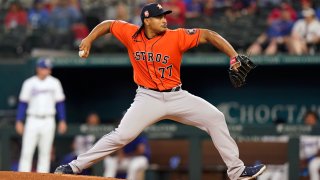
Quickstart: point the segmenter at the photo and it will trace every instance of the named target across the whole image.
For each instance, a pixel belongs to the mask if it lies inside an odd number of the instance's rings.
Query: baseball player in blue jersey
[[[35,149],[38,145],[38,155],[37,172],[49,172],[50,168],[50,154],[53,142],[56,124],[55,119],[56,111],[58,116],[59,122],[58,129],[59,133],[64,133],[68,129],[65,120],[65,107],[64,102],[65,96],[61,84],[59,80],[50,75],[52,66],[50,59],[41,59],[38,60],[36,67],[36,75],[33,76],[24,81],[20,94],[16,120],[16,130],[18,134],[23,135],[22,142],[22,147],[18,170],[24,172],[30,172],[32,167],[32,160]],[[25,118],[26,120],[25,125],[22,123]]]
[[[117,172],[120,171],[126,171],[127,173],[126,179],[140,180],[144,179],[144,173],[147,168],[149,163],[148,163],[150,156],[150,148],[146,137],[142,136],[138,136],[138,137],[124,147],[124,148],[117,151],[115,156],[107,156],[104,161],[105,168],[104,175],[106,177],[115,177]]]

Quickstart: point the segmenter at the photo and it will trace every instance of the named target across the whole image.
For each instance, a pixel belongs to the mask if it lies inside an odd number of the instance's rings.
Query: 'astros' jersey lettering
[[[55,115],[56,111],[55,108],[56,102],[59,102],[64,100],[65,98],[60,81],[57,79],[51,76],[46,77],[44,80],[39,79],[37,76],[33,76],[25,81],[23,84],[22,89],[20,93],[19,100],[23,102],[27,102],[28,104],[27,114],[30,115],[36,115],[40,116],[49,115]]]
[[[170,89],[181,84],[180,75],[180,69],[183,53],[193,47],[199,44],[200,30],[196,29],[187,29],[167,30],[164,34],[151,39],[146,38],[143,30],[134,40],[132,37],[139,27],[135,25],[122,21],[114,21],[111,25],[110,29],[111,33],[127,47],[130,60],[134,70],[134,80],[136,84],[149,88],[163,90]]]

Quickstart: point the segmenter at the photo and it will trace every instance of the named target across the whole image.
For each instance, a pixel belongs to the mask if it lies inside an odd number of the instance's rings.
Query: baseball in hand
[[[85,51],[84,50],[80,50],[79,53],[79,57],[83,57],[85,55]]]

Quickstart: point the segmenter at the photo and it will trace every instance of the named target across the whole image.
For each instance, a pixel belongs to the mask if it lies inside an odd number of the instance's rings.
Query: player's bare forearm
[[[211,30],[205,29],[199,29],[201,30],[200,41],[201,44],[206,43],[210,43],[220,50],[221,51],[227,55],[231,58],[237,56],[238,54],[234,49],[230,43],[217,33]]]
[[[92,42],[101,36],[102,36],[110,32],[110,27],[113,20],[106,20],[97,25],[90,33],[87,37],[82,40],[79,46],[79,56],[82,58],[87,58],[89,55],[91,47]]]
[[[98,38],[110,32],[110,28],[111,24],[113,21],[114,20],[106,20],[102,22],[95,27],[86,38],[87,39],[92,42]]]

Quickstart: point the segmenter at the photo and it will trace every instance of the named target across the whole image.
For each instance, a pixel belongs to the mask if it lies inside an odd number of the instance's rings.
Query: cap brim
[[[166,15],[172,13],[172,10],[168,10],[164,11],[156,15],[155,15],[151,17],[156,17],[162,15]]]

